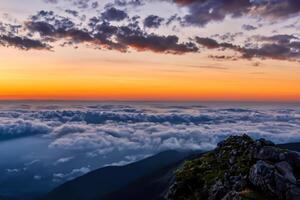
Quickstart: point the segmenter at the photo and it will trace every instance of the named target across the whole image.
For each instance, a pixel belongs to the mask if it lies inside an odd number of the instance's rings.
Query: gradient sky
[[[87,1],[77,0],[27,0],[25,5],[22,0],[0,0],[0,99],[80,99],[103,100],[269,100],[300,101],[300,1],[296,0],[168,0],[163,1],[153,0],[91,0]]]

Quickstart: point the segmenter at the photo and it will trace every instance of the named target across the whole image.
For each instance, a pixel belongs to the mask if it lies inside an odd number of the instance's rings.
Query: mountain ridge
[[[116,190],[121,188],[142,177],[146,176],[152,173],[157,170],[179,161],[189,154],[188,152],[169,151],[165,151],[137,162],[123,166],[110,166],[99,169],[88,173],[83,176],[79,177],[64,184],[55,189],[41,199],[46,200],[61,200],[69,199],[76,200],[81,200],[96,199]]]
[[[207,153],[202,153],[199,152],[195,153],[187,153],[175,159],[171,159],[169,163],[165,163],[165,165],[161,166],[149,171],[150,172],[135,178],[123,185],[110,190],[103,193],[93,194],[91,198],[84,195],[89,193],[86,191],[83,192],[84,196],[78,196],[74,198],[71,198],[73,200],[113,200],[124,199],[137,200],[141,199],[148,200],[164,200],[168,195],[170,200],[170,192],[172,189],[172,187],[176,181],[177,177],[174,172],[184,167],[184,163],[187,161],[197,160]],[[289,151],[300,151],[300,143],[279,144],[275,146],[271,141],[263,140],[257,140],[256,142],[260,141],[262,143],[266,146],[270,146],[284,150]],[[70,199],[70,197],[71,196],[60,196],[59,190],[53,190],[57,193],[53,197],[53,191],[48,194],[43,200],[51,200]],[[99,185],[98,190],[104,189],[100,187],[103,180],[99,179],[100,182],[94,182],[94,184]],[[245,140],[253,140],[247,136],[231,136],[233,137],[244,138],[248,138]],[[156,157],[159,161],[162,158],[155,155],[150,158]],[[70,192],[76,191],[75,194],[77,194],[76,189],[72,188]],[[100,170],[112,168],[108,167],[99,169]],[[173,152],[175,156],[181,155]],[[81,180],[82,178],[81,176],[76,180]],[[145,162],[142,160],[138,162]],[[131,166],[136,164],[132,163]],[[115,169],[119,169],[119,167],[115,168]],[[92,172],[88,174],[94,174]],[[219,145],[223,143],[221,142]],[[85,177],[86,175],[82,176]]]

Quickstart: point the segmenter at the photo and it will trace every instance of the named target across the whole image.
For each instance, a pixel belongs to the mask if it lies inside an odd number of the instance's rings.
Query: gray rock
[[[274,166],[265,162],[260,160],[256,164],[251,167],[249,175],[249,179],[252,184],[257,188],[278,199],[295,200],[300,198],[300,188],[296,184],[296,180],[293,174],[292,168],[290,164],[285,161],[277,163]]]
[[[298,170],[300,170],[300,153],[292,151],[290,151],[286,153],[286,160],[294,167]]]
[[[236,160],[235,156],[231,156],[229,160],[229,164],[233,165],[234,164]]]
[[[287,189],[286,195],[286,199],[291,200],[299,200],[300,198],[300,188],[295,185],[291,184],[288,184]]]
[[[256,144],[260,146],[274,146],[276,145],[272,142],[263,138],[256,140]]]
[[[277,172],[276,171],[274,175],[275,185],[275,192],[278,199],[285,199],[285,197],[287,189],[287,183],[286,178]]]
[[[239,200],[243,199],[238,192],[245,191],[243,190],[250,188],[257,194],[263,193],[262,195],[271,200],[300,200],[300,177],[298,177],[300,173],[300,153],[281,149],[274,145],[272,142],[262,139],[255,141],[251,140],[252,139],[245,135],[241,136],[231,136],[226,140],[218,144],[218,148],[214,151],[214,160],[208,160],[212,164],[206,163],[202,173],[204,176],[207,170],[211,170],[217,167],[223,171],[212,180],[219,180],[207,185],[199,186],[199,190],[195,190],[194,193],[195,199],[224,200]],[[201,175],[197,175],[201,180]],[[179,200],[175,198],[169,200]],[[195,174],[199,173],[197,170]],[[183,198],[178,198],[182,200]]]
[[[279,156],[279,160],[281,160],[281,161],[286,159],[286,154],[284,153],[280,153]]]
[[[288,162],[284,161],[282,161],[280,162],[275,164],[276,169],[280,172],[279,173],[283,175],[288,181],[294,184],[296,184],[297,181],[293,173],[293,170],[291,166]]]
[[[264,146],[264,148],[263,146],[255,156],[256,159],[262,160],[275,161],[275,162],[280,161],[280,154],[281,152],[277,148],[270,146]]]
[[[228,191],[226,187],[225,187],[221,181],[217,181],[211,188],[209,194],[209,198],[207,199],[212,200],[217,200],[221,199],[226,195]]]
[[[231,191],[227,193],[226,196],[223,197],[222,200],[242,200],[242,199],[239,194],[239,193],[235,191]]]
[[[255,186],[259,188],[263,191],[269,192],[273,194],[277,193],[276,192],[276,188],[275,186],[276,184],[274,180],[274,174],[275,170],[274,166],[271,165],[266,163],[265,161],[261,161],[261,160],[251,167],[249,175],[249,181]]]

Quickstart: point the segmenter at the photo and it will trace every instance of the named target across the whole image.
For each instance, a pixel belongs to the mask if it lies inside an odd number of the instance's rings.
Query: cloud
[[[50,50],[52,47],[49,45],[39,40],[32,39],[27,37],[23,37],[11,35],[0,35],[0,45],[6,47],[14,47],[23,50],[29,50],[33,49],[38,50]]]
[[[21,169],[6,169],[7,173],[18,173],[20,170]]]
[[[282,44],[286,44],[291,42],[293,40],[299,40],[299,38],[293,35],[281,34],[277,35],[269,36],[253,36],[256,40],[257,41],[264,41],[276,43]]]
[[[274,59],[294,61],[299,61],[299,38],[288,38],[282,34],[277,34],[288,42],[283,43],[275,38],[271,42],[271,36],[258,37],[248,36],[242,32],[216,33],[209,37],[200,36],[193,40],[194,35],[174,34],[174,29],[185,28],[189,25],[193,25],[202,27],[214,21],[222,22],[226,17],[255,19],[274,23],[274,19],[280,22],[286,19],[291,18],[299,14],[299,2],[294,0],[281,1],[275,0],[218,0],[163,0],[173,4],[175,9],[179,7],[184,7],[187,14],[173,13],[169,17],[158,14],[147,14],[145,18],[141,12],[132,7],[143,6],[138,9],[146,7],[151,3],[159,5],[162,1],[124,0],[116,0],[111,3],[103,4],[100,10],[90,10],[99,6],[98,1],[66,0],[51,0],[46,3],[60,4],[61,9],[55,12],[43,10],[31,16],[22,25],[11,25],[0,23],[1,38],[0,45],[5,46],[12,46],[24,50],[36,49],[43,50],[54,50],[52,46],[60,45],[61,47],[70,46],[77,48],[83,45],[90,48],[114,50],[129,54],[132,50],[140,52],[148,51],[157,53],[181,55],[188,53],[200,53],[199,46],[205,49],[212,50],[229,51],[235,55],[210,55],[209,58],[216,59],[228,59],[232,60],[257,58],[264,59]],[[248,32],[256,29],[262,25],[255,26],[248,24],[244,24],[240,27]],[[172,32],[162,28],[169,28],[172,23]],[[73,9],[69,9],[71,4]]]
[[[192,52],[197,52],[198,50],[197,46],[192,42],[186,42],[180,43],[178,37],[174,35],[158,35],[153,33],[149,34],[141,29],[138,24],[134,23],[118,26],[112,25],[108,22],[102,22],[100,18],[91,18],[89,25],[92,30],[76,28],[73,22],[66,18],[57,16],[52,13],[40,11],[37,15],[33,16],[31,20],[26,23],[26,26],[31,33],[39,33],[42,38],[46,41],[52,41],[65,40],[72,44],[85,43],[90,44],[97,48],[114,49],[123,52],[127,52],[129,48],[139,51],[150,51],[159,53],[182,54]],[[123,19],[124,15],[115,10],[111,13],[110,8],[106,14],[101,16],[110,21]]]
[[[132,6],[137,7],[135,6],[140,6],[144,5],[144,4],[143,0],[115,0],[114,3],[115,5],[124,7],[128,6]]]
[[[85,174],[91,171],[90,167],[88,165],[87,167],[82,167],[77,169],[73,169],[71,172],[65,174],[63,173],[54,173],[53,176],[53,181],[56,182],[64,181],[73,179],[78,176]]]
[[[188,8],[189,12],[184,18],[184,23],[187,25],[191,25],[204,26],[211,22],[216,21],[223,21],[227,15],[235,18],[245,16],[263,17],[271,20],[281,18],[287,18],[293,16],[297,16],[300,11],[300,5],[299,1],[295,0],[278,1],[276,0],[227,0],[199,0],[201,1],[193,0],[175,0],[174,2],[181,6],[184,6]]]
[[[41,160],[35,159],[37,160],[33,160],[29,162],[24,164],[26,167],[31,166],[33,165],[41,162]]]
[[[35,122],[29,121],[20,120],[16,121],[12,121],[7,123],[1,123],[0,128],[0,141],[14,138],[30,136],[34,135],[38,135],[50,133],[51,129],[50,127],[42,123]]]
[[[66,124],[64,125],[63,125],[55,129],[54,132],[55,136],[62,136],[68,134],[76,133],[80,133],[84,132],[88,129],[87,125],[86,127],[81,125],[80,127],[80,125],[72,124]]]
[[[78,17],[79,16],[79,12],[75,10],[66,9],[65,12],[75,17]]]
[[[84,0],[42,0],[46,3],[51,4],[59,4],[60,2],[64,2],[71,3],[71,5],[79,9],[94,9],[98,8],[98,1]]]
[[[58,159],[54,164],[55,165],[62,164],[70,161],[74,159],[74,156],[70,156],[72,157],[66,157]]]
[[[127,18],[128,18],[128,16],[126,12],[122,10],[112,7],[107,8],[102,14],[101,12],[101,16],[103,20],[112,21],[121,21]]]
[[[164,19],[158,16],[154,15],[149,15],[149,16],[145,18],[144,22],[144,26],[148,28],[158,28],[162,25],[161,24],[164,20]]]
[[[46,3],[57,4],[58,2],[58,0],[42,0]]]
[[[139,34],[129,35],[125,35],[121,34],[118,39],[121,43],[125,44],[137,50],[138,51],[145,51],[149,50],[158,53],[159,53],[182,54],[192,52],[198,52],[198,48],[195,44],[191,42],[183,43],[179,43],[179,39],[178,37],[174,35],[164,36],[160,36],[153,34],[148,35],[144,34],[141,34],[137,33]]]
[[[47,109],[41,108],[35,110],[29,106],[24,108],[15,110],[1,111],[0,116],[1,123],[0,130],[1,139],[4,140],[30,136],[41,135],[45,137],[50,141],[49,148],[59,150],[71,152],[81,152],[88,157],[95,157],[109,155],[118,152],[143,152],[147,153],[161,151],[169,149],[178,149],[185,150],[189,149],[202,150],[212,149],[221,140],[232,134],[241,134],[246,133],[257,138],[264,137],[271,139],[276,142],[300,141],[299,133],[297,131],[300,127],[300,111],[288,108],[284,109],[267,109],[240,107],[218,107],[189,105],[169,106],[161,104],[156,106],[114,105],[84,105],[80,107],[55,107],[47,106]],[[52,162],[61,164],[72,160],[74,156],[67,155],[59,157]],[[36,160],[27,165],[33,164],[39,160]],[[121,159],[125,161],[131,159]]]
[[[41,180],[42,178],[42,176],[38,175],[34,175],[33,179],[36,180]]]
[[[257,57],[268,58],[284,60],[298,60],[299,62],[300,54],[300,40],[299,38],[294,36],[295,35],[274,35],[272,36],[257,36],[255,37],[257,41],[262,41],[263,43],[259,46],[255,48],[245,48],[244,51],[244,57],[248,58],[249,57]]]
[[[300,54],[300,39],[292,35],[274,35],[269,37],[263,36],[255,36],[255,40],[262,43],[255,47],[244,47],[236,45],[231,43],[225,42],[217,42],[215,39],[209,38],[196,37],[196,42],[202,46],[208,49],[218,49],[223,51],[229,49],[238,52],[242,55],[241,58],[245,58],[250,59],[255,57],[258,58],[264,58],[284,60],[290,60],[294,61],[299,60]]]
[[[243,26],[242,24],[242,29],[248,31],[252,31],[257,29],[257,27],[251,25],[245,24]]]
[[[137,155],[131,155],[125,156],[124,160],[123,160],[116,162],[106,164],[101,167],[112,166],[123,166],[131,163],[136,162],[140,160],[145,159],[147,157],[152,156],[148,154],[139,154]]]

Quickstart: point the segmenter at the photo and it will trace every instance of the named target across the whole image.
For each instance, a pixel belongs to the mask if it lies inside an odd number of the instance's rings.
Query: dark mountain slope
[[[166,151],[140,161],[124,166],[114,166],[102,168],[89,173],[85,175],[68,182],[57,188],[51,192],[42,199],[47,200],[64,200],[68,199],[77,200],[81,200],[100,199],[105,195],[111,192],[119,189],[133,182],[142,177],[144,177],[158,170],[178,162],[189,154],[185,152],[170,151]]]
[[[124,187],[105,196],[106,197],[95,199],[96,200],[117,200],[122,199],[139,200],[143,199],[144,200],[163,200],[165,195],[168,191],[168,189],[174,181],[175,177],[174,175],[176,170],[187,160],[191,160],[196,158],[200,156],[200,153],[196,153],[188,156],[182,160],[162,168],[147,176],[143,177]]]
[[[285,149],[287,149],[292,151],[296,151],[300,152],[300,143],[288,143],[286,144],[280,144],[276,145],[280,148]]]
[[[139,199],[148,200],[163,200],[163,197],[166,192],[168,188],[174,180],[174,173],[173,173],[181,163],[182,162],[171,165],[162,169],[160,169],[154,173],[140,179],[131,184],[109,194],[102,198],[98,198],[94,200],[113,200],[120,199],[141,200]]]

